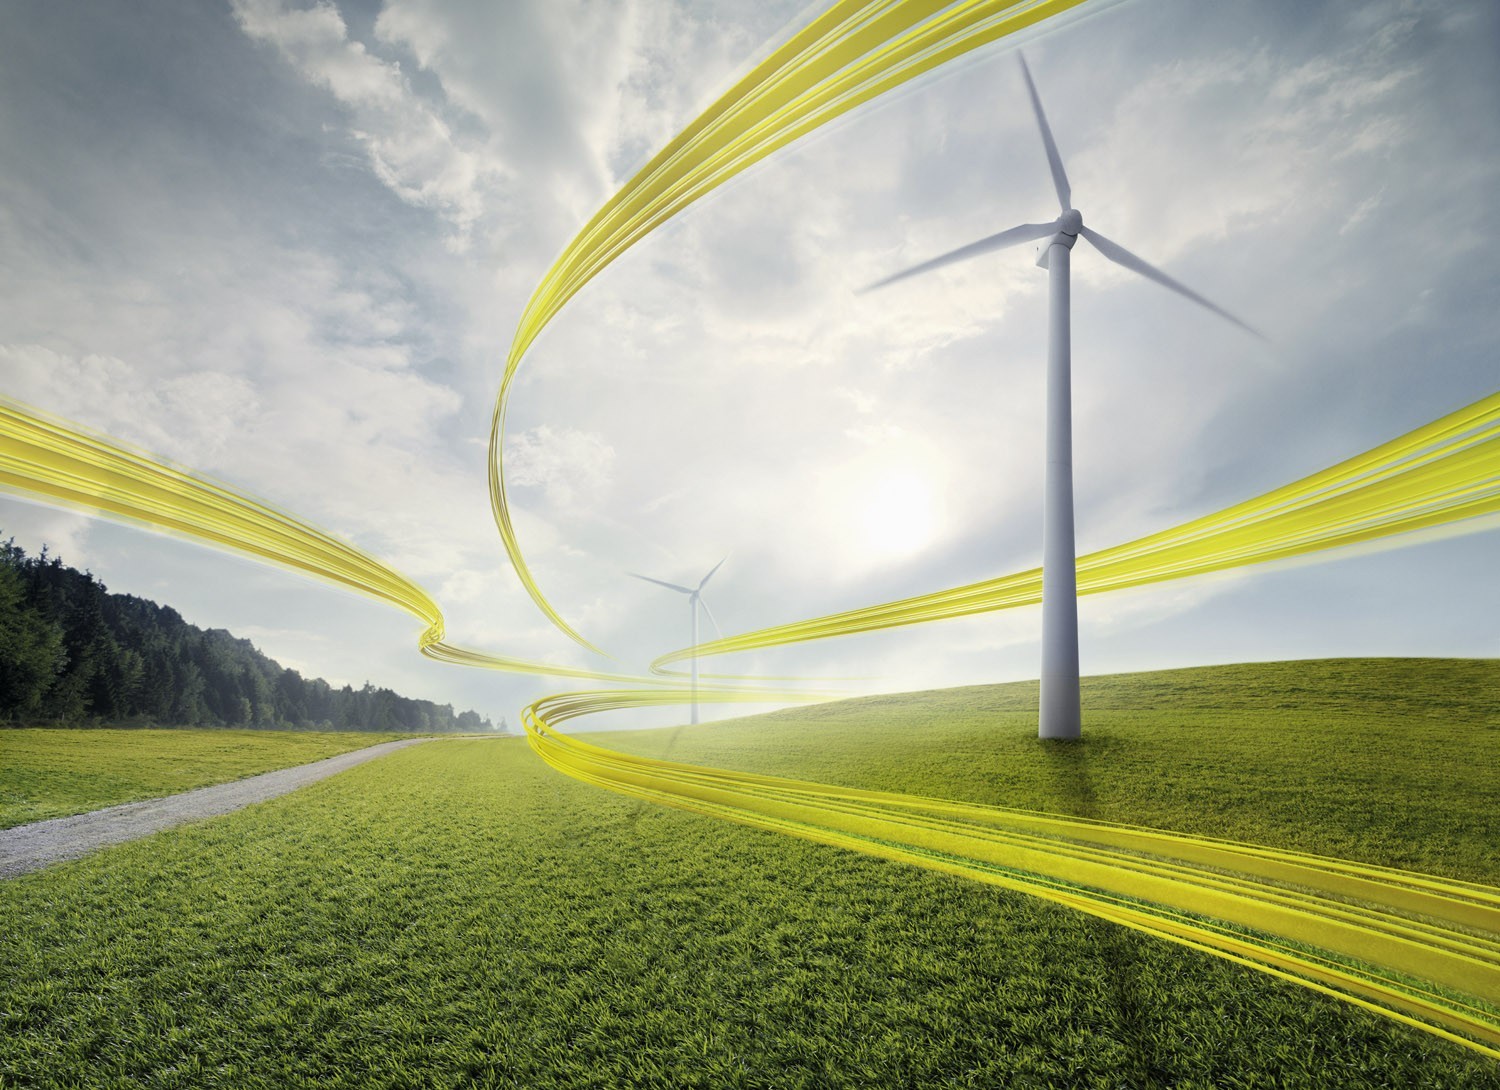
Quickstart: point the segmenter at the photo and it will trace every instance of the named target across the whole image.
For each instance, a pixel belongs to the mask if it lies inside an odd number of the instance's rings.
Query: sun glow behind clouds
[[[825,494],[840,496],[833,509],[840,512],[847,537],[842,551],[855,566],[870,570],[915,556],[938,538],[945,521],[941,493],[942,467],[936,454],[908,437],[887,442],[848,463],[826,481]]]
[[[864,551],[882,560],[900,559],[917,552],[934,538],[936,509],[935,496],[927,477],[911,469],[898,469],[871,481],[864,497],[864,506],[859,520]]]

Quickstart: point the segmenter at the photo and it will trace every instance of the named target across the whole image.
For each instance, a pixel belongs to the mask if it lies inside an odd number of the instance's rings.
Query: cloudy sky
[[[1079,247],[1073,263],[1077,525],[1081,553],[1169,526],[1319,469],[1499,389],[1500,10],[1486,0],[1201,5],[1183,0],[1124,0],[986,50],[776,155],[652,235],[573,300],[530,354],[510,405],[509,478],[522,545],[545,592],[578,628],[632,670],[688,640],[685,602],[623,573],[690,582],[728,554],[707,598],[728,633],[1008,573],[1039,563],[1046,282],[1027,246],[864,296],[859,285],[1002,228],[1055,215],[1048,174],[1013,53],[1028,56],[1086,221],[1268,333],[1269,346]],[[816,5],[665,0],[137,0],[16,1],[0,7],[0,391],[225,480],[346,537],[429,588],[448,614],[453,641],[517,656],[608,667],[553,631],[522,591],[494,532],[484,484],[487,424],[507,347],[528,294],[580,225],[647,158]],[[1085,672],[1322,655],[1500,655],[1499,529],[1083,600],[1080,639]],[[497,718],[569,683],[470,671],[422,660],[409,617],[299,577],[141,531],[0,497],[0,529],[33,551],[44,542],[116,590],[168,602],[198,625],[228,628],[305,673],[475,707]],[[1031,609],[723,660],[722,668],[867,676],[864,689],[900,689],[1036,676],[1039,611]]]

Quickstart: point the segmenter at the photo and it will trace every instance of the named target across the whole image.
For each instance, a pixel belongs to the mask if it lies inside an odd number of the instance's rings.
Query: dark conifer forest
[[[492,723],[472,710],[456,714],[452,706],[406,698],[382,687],[335,688],[320,678],[305,678],[259,652],[250,642],[219,629],[205,630],[185,622],[175,610],[132,595],[112,594],[90,574],[71,568],[45,550],[33,558],[12,542],[0,543],[0,726],[61,725],[173,726],[418,732],[489,730]]]

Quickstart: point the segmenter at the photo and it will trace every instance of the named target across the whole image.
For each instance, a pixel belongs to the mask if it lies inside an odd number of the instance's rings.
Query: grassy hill
[[[279,800],[0,885],[0,1086],[1194,1087],[1500,1087],[1500,1065],[1462,1048],[1305,989],[1021,895],[622,798],[551,773],[516,739],[437,742],[398,753]],[[1045,744],[1034,739],[1034,685],[984,687],[853,701],[692,729],[613,734],[611,745],[807,778],[1044,808],[1283,844],[1497,882],[1500,663],[1403,660],[1238,666],[1085,681],[1085,743]]]
[[[1036,737],[1036,681],[855,699],[739,720],[696,732],[679,728],[600,735],[595,741],[630,752],[811,780],[1064,813],[1261,843],[1500,884],[1500,659],[1344,659],[1232,665],[1083,678],[1084,744],[1042,743]]]

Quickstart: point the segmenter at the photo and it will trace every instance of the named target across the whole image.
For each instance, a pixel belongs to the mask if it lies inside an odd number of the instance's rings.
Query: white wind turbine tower
[[[699,723],[698,700],[698,663],[696,648],[699,642],[699,630],[698,609],[700,604],[722,638],[722,633],[702,593],[703,588],[725,561],[727,556],[711,568],[694,589],[631,572],[627,573],[636,578],[688,595],[690,605],[692,646],[694,650],[691,660],[691,723],[695,725]]]
[[[1018,58],[1041,133],[1062,214],[1049,224],[1022,224],[970,244],[872,284],[869,290],[992,251],[1047,237],[1036,264],[1049,270],[1049,349],[1043,531],[1042,655],[1039,738],[1076,739],[1081,734],[1075,544],[1072,474],[1070,344],[1070,251],[1081,234],[1105,257],[1205,307],[1261,339],[1258,331],[1085,225],[1079,211],[1072,207],[1069,182],[1024,57]]]

